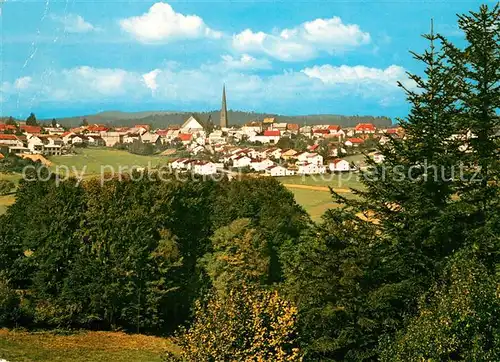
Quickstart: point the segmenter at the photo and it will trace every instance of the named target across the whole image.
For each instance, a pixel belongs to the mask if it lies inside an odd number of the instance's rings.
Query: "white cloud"
[[[371,42],[370,34],[362,31],[358,25],[354,24],[344,24],[339,17],[334,17],[327,19],[318,19],[308,22],[303,23],[295,28],[285,29],[272,34],[261,32],[254,32],[250,29],[247,29],[238,34],[233,35],[232,45],[236,50],[246,52],[261,52],[280,60],[285,61],[301,61],[311,59],[323,52],[330,54],[336,54],[341,53]]]
[[[161,73],[161,70],[157,69],[154,70],[148,73],[142,75],[143,80],[147,87],[153,92],[158,88],[158,85],[156,81],[157,76]]]
[[[14,84],[14,88],[18,90],[26,90],[30,86],[32,79],[31,77],[27,76],[23,77],[22,77],[15,80]]]
[[[348,66],[344,65],[337,67],[329,65],[323,65],[321,66],[314,66],[309,68],[305,68],[302,72],[311,78],[315,78],[320,80],[326,84],[355,84],[372,83],[383,84],[391,86],[396,86],[397,81],[406,78],[405,73],[405,69],[399,66],[392,65],[384,69],[365,67],[367,66]]]
[[[98,30],[95,26],[85,20],[82,16],[74,14],[67,14],[64,16],[55,16],[57,15],[52,16],[53,20],[57,21],[61,23],[65,31],[71,33],[85,33]]]
[[[219,106],[221,86],[224,81],[227,85],[231,107],[241,109],[261,109],[265,107],[282,107],[286,110],[292,104],[306,104],[317,101],[321,103],[340,102],[360,98],[388,107],[395,102],[401,102],[404,98],[403,92],[396,87],[396,81],[406,79],[403,68],[394,65],[384,69],[370,68],[362,66],[345,66],[335,67],[330,65],[316,66],[297,71],[291,71],[270,75],[259,75],[246,72],[237,66],[252,63],[254,58],[237,59],[227,56],[220,63],[203,66],[197,69],[184,69],[177,67],[162,67],[143,74],[123,69],[103,69],[85,66],[53,72],[50,79],[33,79],[28,90],[21,93],[21,102],[57,102],[61,103],[92,102],[104,102],[111,100],[130,103],[137,102],[152,102],[171,103],[180,108],[195,105],[204,104],[214,107]],[[2,87],[3,95],[17,94],[16,90],[7,84]],[[238,65],[224,70],[220,67],[224,62]]]
[[[148,12],[140,16],[133,17],[120,20],[120,25],[123,30],[131,34],[133,37],[142,42],[149,43],[166,42],[170,40],[188,38],[221,38],[223,33],[210,29],[201,18],[195,15],[184,15],[176,12],[169,4],[160,2],[153,5]]]
[[[238,58],[236,58],[231,55],[222,55],[221,57],[222,61],[218,65],[223,69],[246,70],[250,70],[269,69],[272,67],[271,62],[267,59],[258,59],[254,57],[247,54],[243,54]]]

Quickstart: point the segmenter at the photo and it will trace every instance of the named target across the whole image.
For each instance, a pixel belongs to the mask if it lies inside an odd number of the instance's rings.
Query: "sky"
[[[397,80],[411,88],[406,72],[422,74],[423,66],[411,56],[410,51],[423,52],[429,43],[420,36],[429,31],[432,17],[435,30],[461,46],[465,39],[456,25],[456,14],[479,9],[480,1],[397,1],[262,1],[172,1],[168,2],[97,0],[1,0],[0,26],[0,115],[24,118],[32,111],[40,118],[65,117],[113,110],[128,111],[204,111],[220,109],[222,86],[226,85],[229,109],[291,115],[322,114],[366,115],[403,117],[409,112],[404,92],[397,86]]]

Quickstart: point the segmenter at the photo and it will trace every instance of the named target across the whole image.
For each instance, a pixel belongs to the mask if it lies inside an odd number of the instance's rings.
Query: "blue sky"
[[[228,105],[232,109],[288,114],[319,114],[323,113],[404,116],[408,109],[404,95],[396,85],[397,79],[407,83],[405,71],[422,73],[422,66],[412,58],[408,50],[423,51],[427,44],[419,35],[429,30],[430,19],[434,17],[435,29],[459,44],[464,40],[456,26],[456,14],[478,9],[480,1],[312,1],[292,2],[258,1],[172,1],[168,2],[134,1],[83,1],[73,0],[21,1],[7,0],[2,4],[1,25],[1,43],[0,114],[25,118],[32,111],[40,118],[58,117],[87,114],[108,110],[136,111],[151,110],[201,111],[219,109],[222,84],[226,82]]]

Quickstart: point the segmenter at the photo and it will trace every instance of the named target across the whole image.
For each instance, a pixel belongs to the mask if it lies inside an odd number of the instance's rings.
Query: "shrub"
[[[164,357],[168,361],[277,361],[302,361],[301,351],[295,347],[297,310],[291,303],[281,298],[278,293],[255,288],[242,287],[232,290],[226,297],[214,292],[206,304],[198,302],[195,304],[194,319],[190,329],[186,331],[176,338],[176,343],[181,349],[180,356],[176,357],[170,354]]]
[[[15,186],[13,182],[12,181],[4,180],[0,180],[0,195],[5,195],[11,192],[11,191]]]

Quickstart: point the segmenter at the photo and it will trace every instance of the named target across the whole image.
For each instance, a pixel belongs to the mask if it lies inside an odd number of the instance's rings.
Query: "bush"
[[[10,287],[9,282],[3,275],[0,275],[0,325],[7,325],[15,323],[17,321],[19,309],[20,300],[18,296],[14,290]]]
[[[165,355],[165,360],[170,361],[180,360],[185,361],[281,361],[295,362],[303,360],[300,350],[295,347],[297,310],[291,303],[281,298],[278,293],[255,288],[240,287],[231,291],[227,297],[214,293],[205,305],[199,302],[195,303],[194,320],[190,328],[175,339],[175,343],[181,347],[180,357],[176,357],[171,354]]]
[[[13,182],[12,181],[4,180],[0,180],[0,195],[5,195],[11,192],[12,190],[15,186]]]

